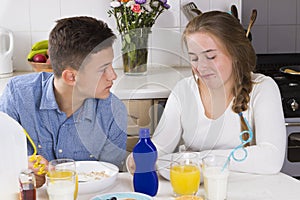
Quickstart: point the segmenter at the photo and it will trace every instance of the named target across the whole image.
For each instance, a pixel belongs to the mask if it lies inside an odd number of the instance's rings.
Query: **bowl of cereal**
[[[118,167],[112,164],[107,162],[93,161],[76,161],[76,169],[78,176],[78,194],[82,194],[93,193],[98,192],[112,185],[115,181],[118,175],[119,170]]]

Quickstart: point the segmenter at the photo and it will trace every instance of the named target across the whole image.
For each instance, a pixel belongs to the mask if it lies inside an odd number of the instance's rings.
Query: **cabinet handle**
[[[290,123],[285,123],[286,126],[300,126],[300,123],[298,122],[294,122]]]

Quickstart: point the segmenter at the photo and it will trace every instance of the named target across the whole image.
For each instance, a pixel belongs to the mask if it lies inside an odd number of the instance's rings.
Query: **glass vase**
[[[148,38],[150,33],[150,29],[148,28],[145,28],[141,29],[135,29],[130,31],[123,34],[122,35],[122,56],[124,69],[124,73],[127,75],[145,75],[147,72],[148,47]]]

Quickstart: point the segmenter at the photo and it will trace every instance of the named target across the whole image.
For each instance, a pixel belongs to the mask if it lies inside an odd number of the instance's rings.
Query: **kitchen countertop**
[[[116,68],[115,70],[118,76],[117,80],[115,80],[111,91],[122,100],[135,99],[153,99],[168,98],[171,91],[177,82],[185,77],[192,75],[191,68],[187,67],[149,67],[146,75],[142,76],[125,75],[122,68]],[[23,74],[33,73],[35,72],[14,72],[12,76],[10,77],[0,78],[0,95],[2,94],[5,87],[7,83],[11,77]]]
[[[122,69],[116,70],[118,77],[113,86],[111,90],[116,95],[121,99],[151,99],[168,98],[171,91],[177,82],[185,77],[192,75],[191,68],[185,67],[176,67],[178,68],[167,67],[153,68],[148,69],[147,75],[143,76],[133,76],[125,75]]]

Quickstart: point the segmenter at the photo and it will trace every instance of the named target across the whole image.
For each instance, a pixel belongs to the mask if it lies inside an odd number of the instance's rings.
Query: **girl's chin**
[[[215,80],[202,80],[202,83],[206,85],[207,88],[214,89],[218,89],[220,88],[225,86],[222,84],[223,83]]]

